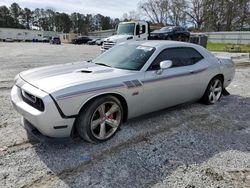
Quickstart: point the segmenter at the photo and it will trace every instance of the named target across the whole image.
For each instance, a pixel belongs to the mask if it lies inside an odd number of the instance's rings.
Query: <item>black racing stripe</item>
[[[63,98],[71,97],[76,95],[80,95],[92,92],[104,90],[109,89],[120,87],[122,87],[125,85],[121,84],[116,84],[114,85],[106,86],[95,88],[85,90],[74,92],[69,93],[62,95],[61,95],[55,98],[58,100],[65,99]]]
[[[62,99],[60,98],[68,97],[80,94],[82,94],[90,92],[98,91],[100,90],[113,88],[118,87],[125,86],[122,84],[118,84],[111,86],[107,87],[103,87],[92,89],[71,93],[67,94],[57,97],[57,99]],[[64,114],[57,102],[55,98],[50,94],[49,94],[53,101],[61,117],[65,119],[70,119],[75,118],[79,115],[75,114],[77,115],[72,115],[68,116]]]
[[[189,72],[185,73],[182,73],[174,75],[169,76],[165,76],[157,78],[143,80],[141,81],[144,85],[144,83],[148,83],[160,81],[167,79],[170,79],[184,76],[189,75],[191,75],[191,73]],[[197,74],[206,70],[206,67],[205,69],[197,70],[198,71],[193,71],[192,74]]]
[[[190,73],[183,73],[181,74],[169,76],[166,76],[158,78],[150,79],[141,81],[143,82],[141,83],[148,83],[160,81],[168,79],[175,78],[187,75],[190,75]]]

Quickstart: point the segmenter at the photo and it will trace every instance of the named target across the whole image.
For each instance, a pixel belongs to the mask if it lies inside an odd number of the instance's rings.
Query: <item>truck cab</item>
[[[102,52],[103,52],[111,48],[115,45],[123,42],[130,41],[138,41],[147,40],[149,39],[150,31],[149,23],[145,21],[133,21],[129,22],[123,22],[118,25],[117,30],[117,34],[112,36],[105,39],[104,38],[103,44],[101,48]]]

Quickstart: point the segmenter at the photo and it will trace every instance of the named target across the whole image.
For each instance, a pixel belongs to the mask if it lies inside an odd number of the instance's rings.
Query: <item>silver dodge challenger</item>
[[[124,43],[116,46],[104,53],[100,55],[92,61],[73,63],[37,68],[22,72],[16,76],[14,85],[11,92],[11,97],[14,108],[22,115],[21,125],[38,138],[43,141],[54,141],[66,138],[70,138],[77,133],[83,139],[89,142],[96,143],[105,141],[113,137],[119,128],[122,122],[141,115],[191,101],[196,101],[200,100],[207,104],[213,104],[219,101],[225,88],[232,82],[235,72],[235,66],[230,58],[222,57],[216,57],[201,46],[188,43],[169,41],[143,41],[139,42]]]

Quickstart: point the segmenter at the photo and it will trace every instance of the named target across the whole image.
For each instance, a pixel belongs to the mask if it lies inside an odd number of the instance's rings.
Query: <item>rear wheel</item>
[[[116,98],[112,96],[106,96],[104,97],[98,98],[84,108],[79,115],[79,116],[76,123],[78,134],[79,132],[80,137],[87,141],[94,143],[102,142],[107,140],[114,136],[117,131],[119,128],[122,121],[123,113],[122,107],[120,101]]]
[[[220,77],[216,77],[212,79],[209,84],[203,97],[203,100],[205,104],[214,104],[218,101],[219,101],[222,95],[223,85],[222,79]]]

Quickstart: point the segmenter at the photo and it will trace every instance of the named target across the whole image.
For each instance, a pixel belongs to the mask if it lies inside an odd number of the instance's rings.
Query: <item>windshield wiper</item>
[[[112,67],[108,65],[103,63],[95,63],[95,64],[108,67]]]

